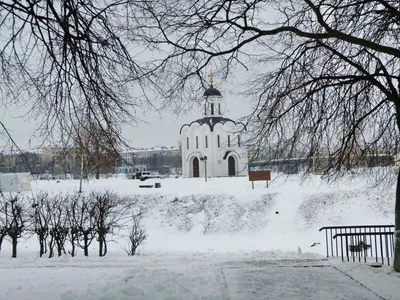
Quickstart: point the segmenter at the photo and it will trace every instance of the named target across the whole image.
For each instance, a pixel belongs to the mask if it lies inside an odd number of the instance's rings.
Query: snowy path
[[[379,296],[324,260],[307,260],[225,261],[200,260],[190,262],[185,259],[172,261],[117,264],[113,268],[112,264],[92,263],[72,267],[64,265],[50,265],[10,268],[3,266],[0,270],[0,299],[9,300],[19,299],[42,300],[132,300],[139,299],[143,300],[158,299],[172,300],[179,299],[191,300],[204,299],[237,300],[242,299],[251,300],[255,299],[326,300],[344,300],[353,299],[362,300],[395,299],[397,293],[385,298]]]
[[[248,300],[269,299],[273,300],[278,299],[303,300],[305,299],[316,300],[346,300],[350,299],[369,300],[382,299],[370,291],[331,266],[325,265],[317,265],[313,266],[290,264],[274,265],[264,264],[266,265],[246,266],[242,265],[234,267],[224,268],[225,277],[229,288],[231,300],[235,300],[244,299]]]

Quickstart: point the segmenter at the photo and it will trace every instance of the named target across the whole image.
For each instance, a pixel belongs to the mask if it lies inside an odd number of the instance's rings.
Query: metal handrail
[[[362,256],[365,263],[367,261],[367,257],[373,257],[377,263],[380,257],[383,265],[386,257],[387,259],[387,264],[390,265],[390,259],[394,254],[394,232],[390,229],[394,229],[394,225],[354,225],[352,226],[330,226],[322,227],[319,231],[325,230],[326,240],[326,245],[327,257],[331,256],[342,257],[342,261],[344,261],[346,257],[349,262],[351,257],[354,263],[357,257],[360,263]]]
[[[322,227],[318,230],[321,231],[325,229],[348,229],[353,228],[351,229],[360,228],[384,228],[388,227],[390,228],[394,228],[394,225],[352,225],[348,226],[330,226]]]

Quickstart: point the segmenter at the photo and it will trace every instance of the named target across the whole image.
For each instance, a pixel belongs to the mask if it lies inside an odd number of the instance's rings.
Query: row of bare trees
[[[138,247],[143,243],[147,236],[142,224],[143,212],[135,212],[135,199],[124,197],[109,191],[103,192],[93,192],[87,195],[77,193],[52,195],[46,192],[40,192],[28,198],[17,195],[1,195],[0,200],[0,251],[3,239],[9,239],[12,245],[12,257],[17,257],[17,248],[19,240],[23,237],[30,238],[34,236],[38,239],[40,258],[46,254],[49,258],[68,254],[74,257],[78,249],[82,249],[85,256],[89,256],[89,247],[93,241],[98,242],[98,256],[105,256],[108,251],[108,242],[121,229],[130,227],[128,246],[125,250],[129,255],[135,255]]]

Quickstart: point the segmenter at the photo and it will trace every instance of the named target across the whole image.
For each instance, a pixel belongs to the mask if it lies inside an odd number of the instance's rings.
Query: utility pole
[[[205,182],[207,182],[207,156],[204,156],[205,170]]]
[[[204,167],[205,173],[205,182],[207,182],[207,156],[202,156],[200,152],[201,158],[200,156],[200,160],[204,161],[204,163],[205,169]]]
[[[80,184],[79,193],[82,193],[82,185],[83,177],[84,161],[83,150],[81,150],[81,163],[80,178]]]
[[[13,143],[11,146],[11,154],[12,166],[13,172],[14,174],[16,170],[15,161],[13,147]]]

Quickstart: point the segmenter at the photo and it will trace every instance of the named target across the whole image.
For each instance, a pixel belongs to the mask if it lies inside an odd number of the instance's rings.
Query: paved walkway
[[[179,299],[190,300],[254,300],[258,299],[289,300],[347,300],[351,299],[364,300],[395,300],[400,294],[400,278],[390,276],[395,281],[390,285],[399,291],[391,294],[380,295],[352,278],[325,260],[292,260],[244,261],[222,262],[205,259],[201,261],[176,260],[172,261],[167,260],[142,263],[130,260],[125,263],[97,262],[79,265],[71,262],[52,265],[20,265],[13,268],[0,267],[0,299],[5,300],[23,299],[36,300],[145,300],[175,300]],[[382,282],[382,277],[389,274],[376,274],[376,280]]]
[[[279,299],[302,300],[306,299],[319,300],[347,300],[351,299],[364,300],[373,300],[382,298],[350,278],[334,267],[324,264],[303,264],[305,263],[294,264],[289,262],[273,265],[267,262],[264,265],[259,263],[249,264],[241,264],[229,266],[223,266],[223,270],[229,291],[230,300],[243,299],[249,300],[268,299]]]

